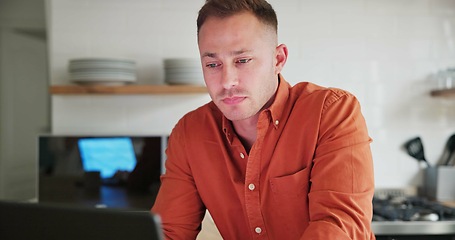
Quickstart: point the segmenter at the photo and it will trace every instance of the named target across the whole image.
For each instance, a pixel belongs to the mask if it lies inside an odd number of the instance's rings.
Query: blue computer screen
[[[114,176],[117,171],[127,171],[131,172],[134,168],[136,164],[136,158],[133,146],[132,141],[129,137],[114,137],[110,138],[85,138],[77,140],[84,171],[99,171],[102,178],[109,178]]]

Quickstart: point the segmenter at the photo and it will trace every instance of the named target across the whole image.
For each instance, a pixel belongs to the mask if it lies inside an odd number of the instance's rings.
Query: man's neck
[[[232,121],[233,127],[247,151],[248,153],[256,140],[257,134],[257,125],[259,114],[259,113],[249,118],[236,121]]]
[[[249,152],[256,140],[257,136],[257,125],[260,113],[265,109],[271,106],[276,96],[276,90],[275,93],[264,106],[260,111],[253,116],[249,118],[241,120],[233,121],[232,122],[234,129],[239,137],[247,152]]]

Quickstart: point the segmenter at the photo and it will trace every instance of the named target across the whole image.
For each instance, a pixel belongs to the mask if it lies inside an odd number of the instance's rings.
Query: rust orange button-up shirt
[[[257,129],[258,133],[256,141],[248,154],[237,136],[231,124],[211,102],[187,114],[177,123],[170,136],[167,151],[166,172],[162,177],[162,185],[152,211],[161,215],[163,228],[167,239],[195,239],[201,228],[201,222],[207,208],[210,213],[222,237],[227,240],[260,239],[312,239],[363,239],[375,239],[370,227],[372,215],[372,199],[374,188],[372,156],[369,145],[371,141],[358,102],[354,96],[344,90],[323,88],[310,83],[300,83],[292,87],[281,77],[274,104],[260,113]]]

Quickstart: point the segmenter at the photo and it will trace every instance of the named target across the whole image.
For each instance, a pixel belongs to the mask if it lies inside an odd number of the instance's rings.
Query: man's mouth
[[[234,97],[227,97],[222,99],[222,102],[228,105],[233,105],[241,103],[246,97],[236,96],[232,96]]]

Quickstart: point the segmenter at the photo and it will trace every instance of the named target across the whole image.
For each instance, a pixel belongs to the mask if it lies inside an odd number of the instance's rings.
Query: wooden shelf
[[[177,94],[200,93],[207,93],[207,90],[205,86],[187,85],[123,85],[119,86],[99,85],[54,85],[49,88],[50,94],[67,95],[101,94],[131,95],[134,94]]]
[[[430,96],[437,97],[454,98],[455,98],[455,88],[451,88],[453,89],[436,90],[432,90],[430,94],[432,95]]]

